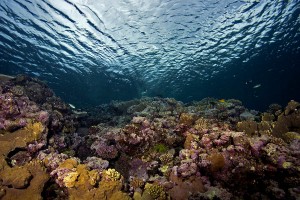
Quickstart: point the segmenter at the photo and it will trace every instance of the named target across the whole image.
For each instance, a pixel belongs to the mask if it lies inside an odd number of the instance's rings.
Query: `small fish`
[[[73,109],[77,108],[72,104],[67,104]]]
[[[225,101],[225,99],[220,99],[218,100],[220,103],[224,103]]]
[[[253,86],[253,90],[254,89],[261,87],[261,84],[256,84],[258,85]]]
[[[246,81],[245,84],[247,85],[253,82],[251,81],[253,80],[248,80],[250,81]]]

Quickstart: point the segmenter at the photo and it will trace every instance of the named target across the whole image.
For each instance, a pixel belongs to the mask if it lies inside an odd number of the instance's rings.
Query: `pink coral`
[[[198,172],[198,168],[197,164],[191,161],[182,161],[180,165],[179,165],[177,169],[177,173],[182,177],[188,177],[193,175],[197,173]]]
[[[101,140],[97,140],[91,145],[91,149],[94,149],[99,157],[103,158],[104,159],[111,159],[116,158],[117,154],[118,156],[118,151],[115,145],[110,145],[107,143],[109,142],[104,139],[99,139]]]

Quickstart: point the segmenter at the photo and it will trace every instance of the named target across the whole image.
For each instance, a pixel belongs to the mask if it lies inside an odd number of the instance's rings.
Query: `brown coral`
[[[172,199],[177,200],[184,200],[189,199],[189,197],[193,194],[200,192],[205,192],[205,189],[201,179],[199,176],[192,176],[185,180],[184,178],[184,180],[180,178],[173,173],[172,173],[170,177],[170,179],[175,185],[173,188],[168,191],[169,194]]]
[[[274,127],[272,133],[274,136],[284,138],[284,134],[288,132],[300,132],[300,112],[297,108],[299,103],[295,102],[296,101],[291,101],[288,105],[283,113],[279,115],[277,120],[274,124]]]
[[[139,178],[134,177],[130,182],[130,186],[135,190],[138,188],[142,188],[144,185],[145,184],[143,180]]]
[[[198,119],[195,123],[194,128],[199,131],[202,131],[208,128],[208,123],[207,119],[206,119],[202,117]]]
[[[100,175],[98,171],[94,170],[90,170],[85,164],[80,164],[73,170],[77,170],[69,173],[65,178],[64,182],[68,189],[70,199],[77,200],[88,199],[92,200],[101,199],[117,199],[123,197],[120,199],[130,199],[130,197],[125,193],[121,191],[123,183],[123,178],[118,172],[113,169],[110,169],[103,171],[103,176],[100,182]]]
[[[250,136],[255,135],[259,134],[258,133],[258,126],[256,122],[254,121],[241,121],[243,122],[238,122],[237,126],[237,130],[239,131],[243,131],[244,132],[248,135]]]
[[[193,134],[189,133],[187,133],[186,136],[184,144],[184,148],[186,149],[190,149],[191,145],[191,142],[195,140],[194,139]]]
[[[2,190],[5,190],[5,194],[2,198],[3,200],[10,199],[19,199],[21,198],[25,200],[36,199],[42,199],[41,195],[44,185],[48,181],[49,177],[43,165],[40,161],[35,160],[25,164],[24,166],[20,167],[7,168],[1,171],[0,176],[2,180]]]
[[[32,123],[34,124],[29,124],[24,128],[11,133],[8,133],[0,137],[0,147],[1,145],[0,154],[0,178],[2,194],[2,199],[18,199],[22,196],[22,199],[42,199],[41,194],[45,183],[49,178],[41,162],[35,160],[22,166],[10,167],[5,160],[10,152],[18,148],[25,148],[27,145],[29,143],[39,139],[42,135],[44,128],[41,123]]]
[[[267,122],[272,121],[276,118],[275,117],[273,114],[266,112],[262,114],[262,121],[269,121]]]
[[[210,155],[209,155],[207,159],[210,161],[211,165],[210,169],[211,169],[212,172],[215,172],[223,168],[225,164],[225,160],[223,155],[220,153],[214,153]]]
[[[187,125],[185,126],[190,126],[194,124],[195,120],[195,116],[189,113],[182,113],[180,116],[179,123],[182,124]]]

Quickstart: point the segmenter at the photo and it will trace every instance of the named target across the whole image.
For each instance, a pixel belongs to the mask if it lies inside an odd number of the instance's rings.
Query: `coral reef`
[[[250,199],[298,199],[300,195],[300,123],[299,102],[291,101],[284,110],[278,104],[272,104],[266,112],[261,113],[245,108],[239,100],[220,100],[209,98],[187,104],[168,98],[145,98],[122,102],[116,101],[82,111],[76,111],[59,98],[43,83],[36,79],[21,75],[0,83],[0,199],[132,199],[136,200],[193,199]]]

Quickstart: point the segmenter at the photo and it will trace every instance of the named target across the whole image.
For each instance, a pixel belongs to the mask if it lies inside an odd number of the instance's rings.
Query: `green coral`
[[[164,165],[158,169],[163,173],[165,173],[169,168],[169,166],[167,165]]]
[[[286,169],[291,168],[292,167],[292,163],[290,162],[284,162],[282,165],[283,168]]]
[[[153,150],[159,153],[166,153],[168,151],[168,147],[165,145],[161,143],[157,143],[159,144],[154,145]]]

